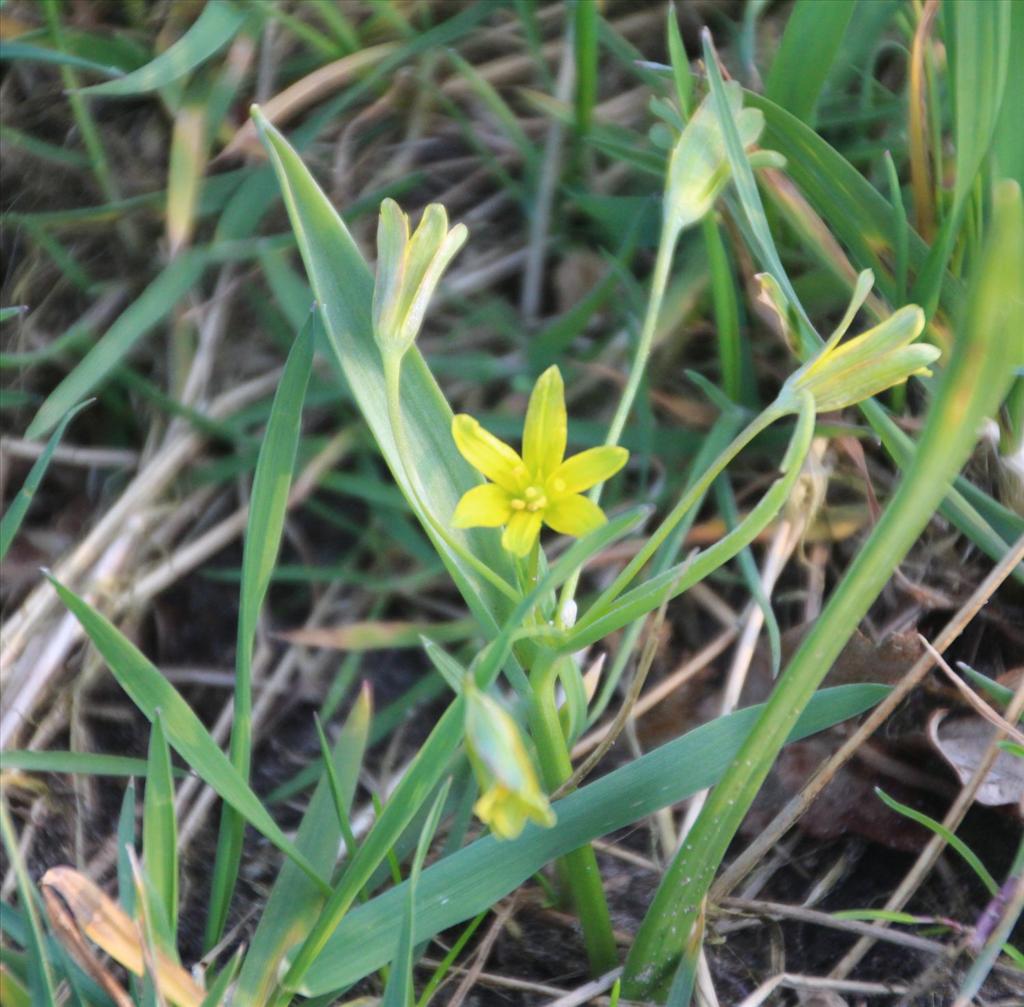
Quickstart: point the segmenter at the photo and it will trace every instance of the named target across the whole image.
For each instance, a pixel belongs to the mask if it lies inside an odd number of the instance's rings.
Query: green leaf
[[[276,824],[256,795],[232,765],[187,703],[151,662],[101,614],[51,576],[50,580],[62,601],[79,622],[121,686],[144,715],[152,722],[159,708],[168,742],[189,765],[219,796],[238,810],[251,825],[294,862],[319,885],[325,885],[318,873]]]
[[[900,814],[920,824],[938,836],[961,856],[982,882],[991,896],[995,896],[999,887],[995,880],[974,852],[946,826],[927,815],[900,802],[891,797],[876,786],[875,793],[886,805]]]
[[[303,939],[311,928],[323,903],[322,893],[291,862],[282,866],[262,913],[239,976],[236,998],[239,1003],[265,1004],[278,978],[280,964],[287,950]],[[295,846],[322,876],[329,876],[337,859],[341,835],[327,774],[322,774],[296,834]],[[331,759],[346,808],[351,804],[366,746],[372,713],[370,692],[363,688],[334,746]]]
[[[206,263],[204,253],[190,250],[180,255],[159,274],[133,304],[124,311],[86,355],[46,398],[26,431],[26,438],[33,439],[47,434],[73,405],[95,388],[114,368],[120,364],[142,336],[162,320],[198,280]]]
[[[518,839],[504,842],[488,835],[424,871],[418,889],[414,939],[418,943],[477,914],[501,899],[550,862],[592,840],[629,825],[716,782],[728,766],[762,708],[752,707],[716,720],[666,744],[553,804],[558,823],[549,830],[530,824]],[[307,975],[301,991],[307,995],[325,994],[354,982],[393,959],[398,940],[395,923],[407,898],[407,882],[352,910],[330,938]],[[825,690],[816,695],[789,737],[794,741],[868,709],[888,693],[886,687],[860,685]]]
[[[24,861],[7,805],[6,800],[0,795],[0,836],[15,877],[22,911],[28,922],[22,943],[29,955],[29,986],[33,1004],[57,1004],[54,981],[46,941],[46,935],[40,918],[36,901],[38,897]],[[3,903],[5,914],[7,906]]]
[[[10,41],[5,40],[0,48],[0,61],[11,61],[34,62],[69,66],[94,72],[106,77],[122,77],[122,72],[118,67],[102,64],[95,61],[68,53],[24,42]]]
[[[157,900],[161,906],[171,934],[177,933],[179,875],[178,854],[178,835],[174,804],[174,789],[170,753],[163,729],[160,708],[155,710],[151,731],[143,809],[143,861]]]
[[[817,0],[797,0],[788,18],[781,44],[773,59],[765,87],[766,97],[789,111],[798,118],[809,123],[813,122],[815,105],[837,57],[841,57],[843,38],[858,0],[832,0],[824,4]]]
[[[0,757],[4,770],[21,770],[33,772],[90,775],[122,777],[146,777],[147,761],[141,758],[73,751],[5,750]],[[180,770],[175,770],[175,775],[183,775]]]
[[[230,750],[231,761],[242,780],[248,780],[252,742],[252,696],[251,663],[258,618],[267,591],[280,544],[301,429],[302,409],[312,365],[316,316],[311,314],[289,353],[274,399],[255,471],[244,546],[240,604],[237,631],[234,706]],[[219,941],[227,915],[241,857],[245,818],[233,807],[226,804],[222,812],[206,932],[207,951]]]
[[[4,558],[21,525],[48,467],[49,463],[71,420],[90,403],[84,402],[68,411],[55,429],[43,451],[33,465],[21,489],[0,520],[0,561]]]
[[[81,89],[80,93],[98,96],[131,96],[157,90],[183,77],[195,69],[226,45],[235,35],[245,20],[246,13],[226,0],[208,0],[198,18],[182,37],[146,65],[118,79]]]
[[[436,832],[451,785],[450,777],[439,790],[422,828],[405,887],[407,891],[407,906],[403,917],[397,945],[381,1007],[411,1007],[414,1000],[413,954],[415,943],[413,937],[416,919],[417,892],[424,862],[431,843]]]
[[[272,161],[324,323],[331,356],[344,377],[396,481],[417,512],[416,493],[400,459],[388,416],[383,365],[372,331],[371,306],[374,282],[372,275],[341,218],[284,137],[255,109],[253,114]],[[456,449],[451,434],[452,412],[415,346],[404,358],[402,374],[402,410],[412,456],[420,460],[417,476],[425,498],[437,520],[447,525],[461,495],[480,481]],[[436,537],[425,515],[417,514],[472,611],[484,628],[493,633],[510,607],[509,602]],[[499,535],[491,529],[451,530],[451,535],[494,571],[514,583],[514,575],[508,554],[500,546]]]

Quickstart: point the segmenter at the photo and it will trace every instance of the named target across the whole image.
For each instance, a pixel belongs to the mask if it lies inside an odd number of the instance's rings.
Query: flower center
[[[516,511],[538,512],[542,510],[548,505],[548,501],[541,487],[531,485],[524,490],[521,497],[515,498],[510,501],[511,508]]]

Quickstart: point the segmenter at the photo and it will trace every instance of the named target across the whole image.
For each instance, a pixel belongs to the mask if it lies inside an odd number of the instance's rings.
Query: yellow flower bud
[[[781,397],[808,392],[813,395],[817,412],[833,411],[855,404],[905,381],[913,374],[931,374],[927,367],[941,355],[940,349],[928,344],[914,342],[923,330],[926,318],[918,305],[905,305],[871,329],[844,342],[840,341],[867,296],[873,281],[870,270],[860,274],[850,305],[840,324],[821,350],[786,381]],[[788,336],[790,325],[786,299],[775,280],[766,274],[761,274],[762,300],[776,311]]]
[[[427,207],[417,228],[410,238],[408,217],[393,199],[385,199],[381,206],[377,237],[378,259],[372,309],[374,336],[383,355],[404,354],[413,343],[421,326],[431,297],[445,269],[466,240],[469,231],[460,223],[449,231],[446,210],[438,203]]]
[[[473,808],[477,816],[489,826],[498,838],[515,839],[521,832],[528,818],[547,828],[555,824],[555,816],[536,776],[535,771],[515,720],[492,698],[479,690],[471,681],[467,681],[464,691],[465,703],[465,734],[468,753],[482,794]]]

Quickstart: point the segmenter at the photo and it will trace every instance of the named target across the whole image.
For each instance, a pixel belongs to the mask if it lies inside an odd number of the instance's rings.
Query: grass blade
[[[53,455],[72,419],[90,403],[84,402],[68,411],[52,434],[46,446],[32,467],[21,489],[0,520],[0,562],[4,558],[23,520],[40,485]]]
[[[280,964],[287,950],[305,937],[312,926],[323,903],[322,894],[292,863],[285,863],[272,889],[242,966],[236,994],[239,1003],[266,1004],[278,977]],[[337,858],[341,835],[327,774],[322,774],[296,834],[295,845],[321,875],[329,877]],[[372,712],[370,693],[365,688],[360,694],[333,749],[332,759],[335,776],[346,808],[351,804],[368,739]]]
[[[177,932],[179,872],[177,845],[178,836],[174,805],[174,789],[170,753],[163,730],[161,712],[156,709],[151,730],[143,809],[143,861],[156,898],[162,909],[172,936]]]
[[[21,853],[6,801],[0,796],[0,837],[15,875],[22,911],[28,922],[24,943],[29,955],[29,985],[33,1004],[53,1004],[57,1002],[55,988],[46,946],[46,935],[39,916],[36,901],[36,893]]]
[[[160,709],[168,742],[206,783],[284,854],[293,860],[316,884],[325,885],[318,873],[276,824],[256,795],[232,765],[187,703],[151,662],[103,616],[82,599],[51,577],[51,582],[63,602],[79,622],[121,686],[150,722]]]
[[[813,124],[815,107],[822,89],[837,58],[841,55],[843,38],[858,0],[836,0],[823,4],[816,0],[798,0],[789,16],[779,49],[772,62],[765,89],[767,98],[784,108],[803,121]]]
[[[411,1007],[414,999],[413,961],[417,890],[426,856],[438,826],[451,785],[450,777],[440,789],[422,828],[406,884],[408,904],[403,918],[395,956],[392,962],[388,981],[380,1007]]]
[[[131,96],[157,90],[187,75],[226,45],[234,36],[245,20],[246,13],[227,0],[208,0],[196,21],[181,38],[150,62],[120,78],[82,89],[80,93],[98,96]]]
[[[243,780],[248,780],[251,758],[252,736],[252,695],[251,664],[258,618],[267,591],[280,544],[301,428],[302,408],[311,371],[317,318],[312,313],[290,352],[273,403],[255,471],[244,546],[241,593],[237,632],[234,707],[230,747],[231,763]],[[245,819],[232,805],[223,806],[206,934],[207,950],[218,942],[226,919],[240,861]]]
[[[678,958],[679,936],[685,936],[696,923],[698,910],[728,845],[768,773],[795,717],[799,715],[870,607],[934,513],[973,447],[982,419],[997,409],[1022,358],[1024,347],[1003,338],[1003,333],[1024,331],[1024,210],[1019,189],[1014,183],[1003,183],[997,190],[995,224],[973,291],[968,311],[913,460],[888,507],[787,668],[757,724],[725,778],[711,794],[684,847],[664,875],[626,964],[626,995],[663,995]],[[708,62],[714,87],[717,68]]]

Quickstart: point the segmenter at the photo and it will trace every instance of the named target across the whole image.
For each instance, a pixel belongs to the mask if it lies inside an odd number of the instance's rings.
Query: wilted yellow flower
[[[940,349],[928,344],[914,342],[923,330],[926,318],[918,305],[905,305],[871,329],[845,342],[839,343],[866,297],[874,279],[869,270],[860,275],[854,296],[843,320],[820,351],[787,380],[782,394],[808,392],[814,397],[816,410],[820,412],[837,410],[864,400],[905,381],[913,374],[931,374],[927,367],[941,355]],[[766,274],[761,274],[762,300],[777,312],[785,328],[788,324],[785,298],[776,281]]]
[[[618,446],[598,446],[564,460],[567,438],[567,423],[563,380],[556,365],[542,373],[531,394],[524,427],[522,455],[484,429],[475,418],[463,413],[454,417],[452,431],[458,449],[470,464],[492,481],[469,490],[458,503],[453,518],[454,527],[505,527],[501,542],[506,550],[520,557],[527,555],[538,537],[543,523],[565,535],[582,536],[599,527],[607,519],[599,506],[580,494],[617,473],[628,459],[628,451]]]
[[[466,240],[468,232],[464,224],[458,224],[449,231],[446,210],[441,204],[431,204],[426,209],[417,228],[410,239],[408,217],[390,197],[381,204],[377,238],[378,258],[372,308],[374,335],[383,355],[404,354],[413,343],[421,326],[430,299],[445,269]]]
[[[725,143],[712,96],[708,95],[689,119],[671,153],[667,175],[664,200],[666,220],[677,232],[703,218],[710,210],[729,177],[730,172]],[[742,107],[742,90],[737,82],[726,83],[726,93],[730,110],[745,150],[756,143],[764,127],[764,116],[760,110]],[[778,164],[785,163],[779,154],[765,151],[760,159],[761,163]]]
[[[527,818],[547,827],[554,825],[555,817],[545,794],[541,789],[533,766],[515,721],[496,701],[481,691],[469,679],[465,686],[465,734],[468,753],[482,794],[474,806],[474,812],[499,838],[514,839],[521,833]]]

